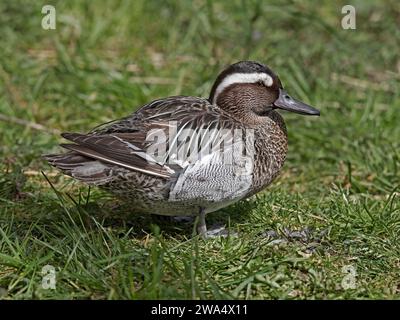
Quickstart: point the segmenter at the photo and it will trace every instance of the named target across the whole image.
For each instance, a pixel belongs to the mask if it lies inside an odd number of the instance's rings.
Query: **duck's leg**
[[[204,208],[200,208],[198,225],[197,226],[197,231],[200,236],[204,238],[207,238],[207,230],[205,218],[206,213]]]
[[[208,230],[207,230],[205,218],[206,214],[204,208],[200,208],[198,225],[197,226],[197,231],[200,236],[204,239],[220,237],[227,237],[228,235],[228,230],[223,226],[215,226],[210,228],[212,229]],[[230,235],[237,236],[237,235],[238,234],[234,233]]]

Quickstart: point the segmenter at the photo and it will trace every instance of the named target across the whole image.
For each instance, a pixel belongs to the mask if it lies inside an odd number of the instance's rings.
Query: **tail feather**
[[[66,152],[68,153],[60,154],[54,154],[44,155],[43,158],[48,161],[51,165],[56,167],[62,170],[68,170],[72,169],[76,166],[77,166],[81,165],[89,161],[93,161],[90,158],[86,157],[74,152]]]
[[[112,167],[109,165],[85,156],[84,156],[72,151],[61,154],[54,154],[44,155],[43,158],[49,162],[49,164],[59,169],[64,173],[70,176],[89,184],[101,185],[111,181],[113,178],[112,171]]]

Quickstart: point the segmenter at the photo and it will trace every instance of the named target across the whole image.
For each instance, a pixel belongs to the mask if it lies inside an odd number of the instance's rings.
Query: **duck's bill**
[[[281,89],[279,89],[279,95],[278,99],[273,103],[275,107],[280,109],[305,115],[315,115],[319,116],[320,115],[320,111],[300,101],[294,99],[290,96],[289,96],[285,90]]]

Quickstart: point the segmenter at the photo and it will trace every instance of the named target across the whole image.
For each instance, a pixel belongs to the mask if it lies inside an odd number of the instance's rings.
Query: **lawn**
[[[400,292],[400,3],[396,1],[351,1],[356,10],[356,30],[346,30],[341,27],[343,1],[204,1],[115,0],[104,2],[87,0],[51,1],[56,9],[56,30],[42,30],[42,7],[50,1],[0,1],[0,299],[392,299],[399,299]],[[143,104],[157,98],[178,94],[208,97],[211,86],[219,71],[228,64],[245,59],[257,60],[268,65],[278,73],[284,85],[292,95],[320,109],[321,117],[311,118],[283,112],[289,135],[289,155],[280,177],[264,191],[251,198],[209,215],[208,225],[224,225],[232,232],[229,237],[203,240],[193,235],[193,225],[163,217],[130,214],[130,206],[95,188],[90,188],[59,173],[40,158],[42,154],[60,151],[60,131],[85,132],[98,124],[127,115]]]

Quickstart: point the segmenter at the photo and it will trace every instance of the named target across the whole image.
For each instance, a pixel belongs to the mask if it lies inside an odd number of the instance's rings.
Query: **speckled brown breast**
[[[247,196],[250,196],[260,191],[266,187],[278,176],[286,158],[288,149],[287,130],[283,119],[278,112],[272,111],[269,115],[268,125],[262,126],[257,129],[255,133],[256,136],[255,141],[255,155],[253,177],[253,187]]]

